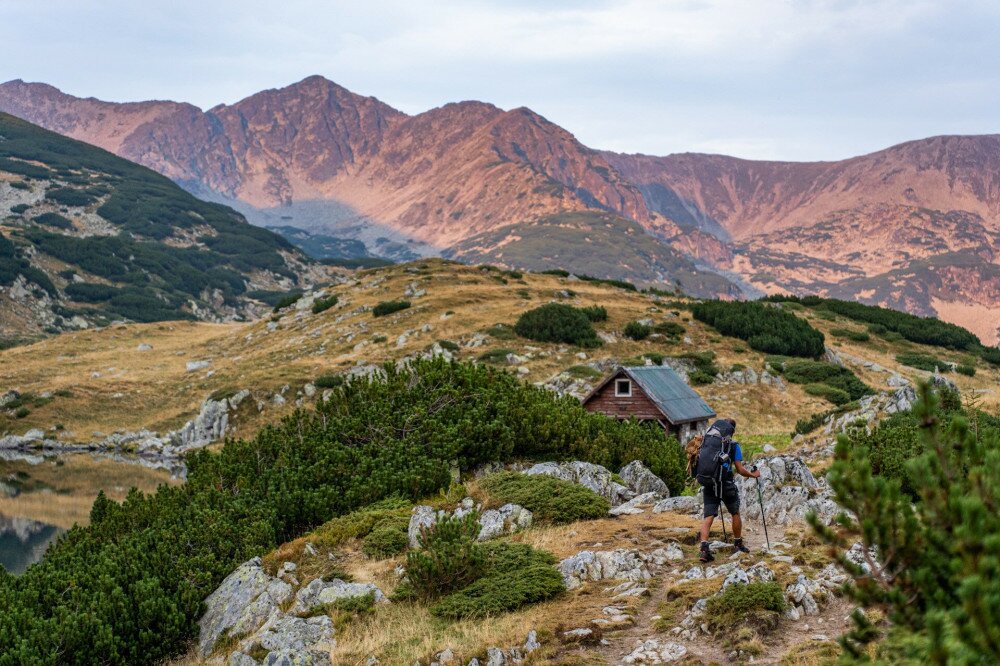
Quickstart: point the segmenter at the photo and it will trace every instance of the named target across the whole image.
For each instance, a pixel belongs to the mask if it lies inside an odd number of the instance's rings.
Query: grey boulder
[[[201,656],[208,656],[224,631],[229,635],[251,634],[266,622],[280,614],[280,605],[292,597],[292,588],[288,583],[270,576],[264,571],[259,557],[255,557],[242,565],[229,575],[206,600],[207,610],[199,622],[200,628],[198,646]]]

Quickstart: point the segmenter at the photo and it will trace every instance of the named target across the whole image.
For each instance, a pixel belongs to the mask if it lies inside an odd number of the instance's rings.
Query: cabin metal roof
[[[600,384],[583,402],[587,402],[612,380],[623,373],[633,380],[671,423],[677,425],[690,422],[713,418],[717,414],[680,376],[667,366],[638,366],[619,368]]]

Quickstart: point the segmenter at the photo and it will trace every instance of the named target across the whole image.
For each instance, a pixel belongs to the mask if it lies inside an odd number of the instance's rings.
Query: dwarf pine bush
[[[330,397],[311,410],[300,409],[248,440],[230,439],[219,451],[199,450],[188,454],[188,481],[180,486],[162,486],[152,495],[133,490],[121,504],[99,495],[92,508],[90,525],[71,529],[50,547],[43,559],[16,578],[0,571],[0,666],[159,663],[183,652],[197,634],[203,601],[237,565],[330,521],[389,497],[407,503],[448,488],[454,463],[464,470],[490,461],[582,459],[616,469],[637,458],[675,489],[675,475],[683,482],[683,451],[659,430],[586,412],[574,398],[560,398],[489,366],[434,360],[417,360],[404,369],[388,363],[374,377],[357,377],[331,389]],[[363,538],[376,529],[378,521],[356,516],[337,527],[352,538]],[[381,507],[383,519],[401,521],[409,509]]]
[[[480,486],[499,504],[512,503],[519,504],[532,512],[535,520],[540,522],[567,523],[582,520],[606,517],[610,506],[608,501],[591,490],[578,484],[545,475],[528,475],[515,472],[499,472],[488,476],[480,481]]]
[[[1000,419],[979,413],[945,413],[937,395],[924,383],[913,412],[913,433],[896,430],[894,447],[906,447],[890,464],[880,459],[870,440],[840,438],[828,479],[839,504],[845,508],[836,528],[826,527],[811,516],[810,521],[821,538],[842,553],[856,541],[871,554],[864,567],[842,555],[839,562],[854,578],[846,590],[858,604],[886,609],[895,629],[893,643],[900,646],[922,644],[923,659],[935,664],[1000,662],[1000,518],[995,505],[1000,492]],[[860,658],[868,654],[866,645],[879,637],[880,632],[862,612],[854,614],[855,629],[840,640],[847,654]],[[898,469],[910,486],[907,493]],[[899,640],[908,632],[913,640]]]
[[[601,342],[596,333],[587,314],[579,309],[560,303],[550,303],[526,312],[520,316],[515,326],[515,332],[519,335],[535,341],[572,344],[588,348],[601,346]]]

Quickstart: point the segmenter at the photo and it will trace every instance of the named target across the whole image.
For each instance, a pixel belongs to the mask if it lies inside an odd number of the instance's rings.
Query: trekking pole
[[[722,525],[723,535],[723,541],[728,543],[728,538],[725,525],[724,513],[724,509],[721,505],[719,514]]]
[[[768,551],[771,549],[769,541],[769,537],[766,522],[766,516],[763,503],[760,479],[757,476],[756,481],[759,503],[760,504],[762,520],[763,524]],[[756,473],[758,467],[754,466],[750,469]]]

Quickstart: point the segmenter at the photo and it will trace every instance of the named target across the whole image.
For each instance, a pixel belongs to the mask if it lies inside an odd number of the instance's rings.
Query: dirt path
[[[681,644],[688,652],[679,663],[741,663],[730,658],[732,649],[725,645],[728,636],[711,636],[699,631],[693,639],[686,640],[670,631],[680,620],[687,608],[672,622],[657,628],[661,610],[670,603],[669,592],[682,573],[700,564],[697,559],[697,546],[684,545],[685,559],[674,563],[648,582],[649,595],[631,603],[629,608],[635,623],[631,627],[603,633],[604,644],[586,650],[587,656],[596,661],[590,663],[622,664],[625,657],[646,641],[654,639],[664,646],[669,643]],[[776,628],[762,637],[762,653],[752,658],[754,664],[770,664],[811,665],[827,663],[830,654],[836,654],[835,639],[848,628],[851,605],[841,598],[831,597],[830,601],[821,606],[819,615],[805,617],[797,621],[782,619]],[[743,535],[755,552],[739,558],[744,569],[758,562],[769,563],[769,559],[758,552],[764,543],[764,533],[760,525],[747,525]],[[785,537],[784,530],[769,527],[772,543],[779,542]],[[718,554],[714,566],[730,562],[726,554]],[[712,536],[722,538],[720,530]],[[749,658],[743,658],[742,663],[749,663]],[[724,577],[717,577],[720,586]],[[635,663],[658,663],[639,661]]]

